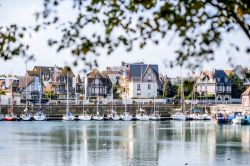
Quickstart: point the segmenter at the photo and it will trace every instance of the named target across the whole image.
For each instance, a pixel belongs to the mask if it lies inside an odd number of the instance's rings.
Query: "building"
[[[152,64],[145,64],[142,62],[138,62],[140,63],[133,63],[123,64],[124,68],[124,74],[122,79],[121,80],[121,86],[124,90],[121,90],[123,94],[122,96],[123,98],[127,96],[126,95],[124,95],[125,91],[125,85],[126,87],[127,95],[128,98],[150,98],[157,97],[157,91],[163,87],[159,78],[158,65]]]
[[[53,77],[52,85],[55,97],[57,98],[55,99],[66,99],[67,97],[67,84],[68,86],[68,91],[70,100],[71,99],[75,99],[76,83],[76,78],[70,67],[66,66],[64,68],[60,67],[56,67]],[[68,80],[68,84],[67,83]]]
[[[107,67],[106,70],[102,71],[103,74],[108,75],[109,78],[113,85],[115,84],[119,84],[119,81],[121,77],[123,74],[122,67],[120,66],[115,66],[113,67]]]
[[[112,85],[111,81],[106,73],[102,73],[96,69],[94,69],[89,73],[87,74],[85,80],[85,93],[86,99],[95,99],[97,98],[101,100],[101,99],[108,98],[112,98]]]
[[[227,102],[231,100],[231,84],[229,80],[227,74],[229,73],[222,70],[213,70],[211,71],[201,71],[200,75],[197,80],[196,83],[196,92],[201,96],[205,96],[210,98],[214,98],[216,101],[221,102]]]
[[[249,107],[250,105],[250,86],[248,86],[248,88],[242,93],[241,98],[241,102],[243,107]]]

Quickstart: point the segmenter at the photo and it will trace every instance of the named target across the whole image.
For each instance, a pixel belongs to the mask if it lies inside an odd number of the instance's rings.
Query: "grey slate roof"
[[[133,63],[129,65],[129,79],[134,78],[141,78],[145,72],[148,66],[149,66],[150,65],[153,70],[153,71],[156,75],[158,79],[159,78],[158,65],[152,64],[147,65],[149,64],[140,63]]]

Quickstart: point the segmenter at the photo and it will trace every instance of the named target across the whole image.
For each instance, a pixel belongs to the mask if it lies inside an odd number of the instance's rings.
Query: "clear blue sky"
[[[180,75],[180,68],[178,67],[171,69],[165,67],[164,62],[167,58],[167,60],[173,59],[175,55],[174,52],[178,39],[178,38],[173,41],[171,45],[167,44],[169,41],[161,41],[161,44],[157,46],[149,44],[145,49],[141,50],[138,48],[134,48],[133,52],[127,52],[122,48],[120,48],[114,52],[111,56],[101,55],[98,59],[99,65],[99,69],[103,69],[107,66],[120,65],[122,61],[132,62],[139,61],[143,61],[146,63],[153,63],[159,65],[160,72],[168,75],[172,77],[175,76]],[[36,61],[28,64],[29,69],[36,65],[47,65],[52,66],[56,64],[60,66],[73,63],[74,57],[73,59],[68,51],[57,53],[54,49],[47,46],[47,38],[52,35],[56,36],[59,34],[53,28],[32,36],[32,39],[26,39],[31,45],[31,52],[35,54]],[[42,0],[13,0],[9,1],[5,0],[0,0],[0,25],[7,25],[11,23],[16,23],[24,25],[31,25],[35,23],[34,11],[42,10]],[[205,69],[229,69],[231,68],[227,61],[228,56],[226,52],[229,42],[235,42],[241,46],[245,46],[249,43],[249,39],[239,30],[238,31],[230,34],[225,34],[224,43],[220,49],[216,50],[215,61],[208,63],[204,62],[203,67]],[[0,59],[0,74],[12,72],[16,74],[21,75],[25,73],[25,68],[24,59],[20,58],[14,58],[13,60],[6,62]],[[250,58],[246,56],[243,51],[239,53],[232,50],[229,52],[233,57],[233,61],[235,65],[240,64],[249,67]],[[63,10],[63,14],[67,18],[73,17],[69,10]],[[76,73],[81,69],[81,65],[77,68],[72,68]],[[185,75],[190,71],[183,69]],[[198,72],[198,68],[196,72]]]

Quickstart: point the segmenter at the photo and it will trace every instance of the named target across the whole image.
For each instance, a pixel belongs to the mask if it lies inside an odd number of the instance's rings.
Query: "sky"
[[[145,63],[154,64],[158,64],[160,73],[173,77],[183,75],[188,75],[192,71],[189,69],[180,69],[180,67],[168,68],[165,66],[165,62],[174,59],[175,55],[174,51],[175,51],[178,39],[176,39],[170,44],[166,41],[161,41],[159,45],[148,44],[143,50],[135,47],[133,51],[127,52],[122,48],[118,48],[114,53],[109,56],[102,54],[98,57],[99,69],[102,70],[109,66],[116,66],[121,64],[121,61],[130,62],[137,62],[142,61]],[[69,51],[65,51],[57,53],[54,48],[50,48],[47,44],[47,40],[49,36],[59,36],[59,34],[56,30],[52,28],[37,34],[33,35],[31,39],[27,39],[30,44],[31,42],[31,52],[34,53],[36,60],[28,63],[28,69],[32,69],[35,66],[51,66],[58,65],[56,66],[72,65],[74,59]],[[0,26],[4,26],[13,23],[17,23],[23,25],[33,25],[35,22],[35,18],[34,13],[39,10],[42,10],[42,0],[14,0],[10,1],[4,0],[0,0]],[[204,62],[201,68],[196,70],[196,74],[202,69],[208,70],[217,69],[230,69],[232,68],[228,62],[228,55],[227,50],[229,47],[227,43],[234,42],[243,47],[250,43],[248,38],[243,34],[241,30],[239,30],[230,34],[224,34],[224,40],[222,46],[216,50],[214,62]],[[17,57],[9,61],[0,60],[0,74],[13,73],[19,75],[24,75],[26,69],[25,64],[25,58]],[[242,51],[238,53],[231,49],[229,53],[233,58],[233,64],[235,65],[240,64],[244,66],[249,67],[250,58]],[[67,18],[73,17],[72,13],[68,10],[62,10],[62,14]],[[72,66],[74,72],[79,73],[82,68],[81,66],[75,67]]]

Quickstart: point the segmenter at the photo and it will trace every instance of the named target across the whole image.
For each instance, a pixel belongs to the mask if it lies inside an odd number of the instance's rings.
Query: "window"
[[[140,84],[137,84],[137,90],[138,90],[142,89],[140,88]]]
[[[148,88],[150,91],[151,87],[151,84],[148,84]]]
[[[152,80],[152,76],[150,75],[148,75],[147,78],[148,81],[151,81]]]
[[[99,79],[95,79],[95,84],[98,85],[99,83]]]

